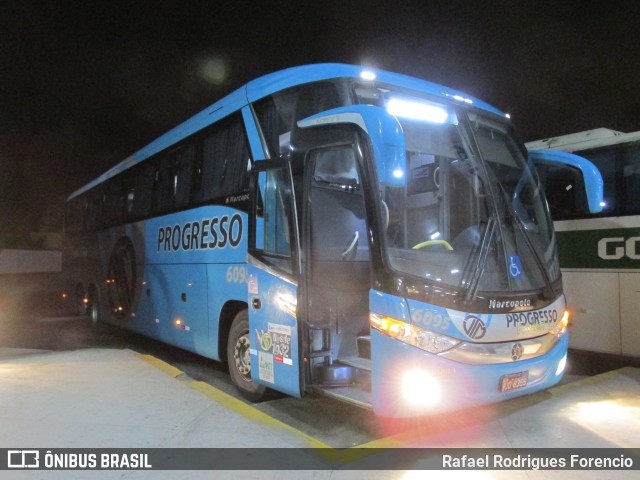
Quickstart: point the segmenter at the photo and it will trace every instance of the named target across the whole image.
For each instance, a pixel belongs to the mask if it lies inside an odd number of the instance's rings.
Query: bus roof
[[[640,131],[628,133],[618,131],[605,128],[597,128],[595,129],[569,134],[528,142],[525,145],[528,150],[549,149],[568,152],[575,152],[600,147],[613,145],[636,141],[640,140]]]
[[[422,92],[476,107],[505,117],[503,112],[484,102],[459,91],[410,76],[390,72],[361,66],[328,63],[326,64],[315,64],[293,67],[263,76],[249,82],[156,139],[69,196],[70,200],[176,143],[240,109],[244,106],[276,92],[294,86],[312,82],[337,78],[360,78],[364,81],[372,80]]]

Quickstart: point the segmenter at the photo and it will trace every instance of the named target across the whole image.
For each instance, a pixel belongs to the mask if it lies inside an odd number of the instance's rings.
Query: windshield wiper
[[[473,275],[470,280],[465,294],[464,301],[467,302],[474,298],[477,292],[480,280],[484,273],[489,251],[490,250],[494,235],[496,223],[495,217],[491,215],[488,220],[480,245],[479,251],[477,256],[477,260]]]
[[[548,272],[543,261],[535,248],[527,231],[526,226],[518,214],[508,201],[509,197],[501,183],[497,182],[503,197],[505,204],[505,209],[512,223],[516,225],[522,236],[525,240],[526,245],[533,255],[534,260],[539,269],[542,274],[549,296],[553,296],[553,286]]]

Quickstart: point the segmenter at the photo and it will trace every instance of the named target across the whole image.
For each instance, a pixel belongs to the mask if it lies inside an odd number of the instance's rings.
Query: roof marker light
[[[360,77],[364,80],[371,81],[376,79],[377,75],[373,72],[369,70],[364,70],[360,73]]]
[[[473,100],[470,99],[457,94],[453,94],[443,93],[444,96],[452,98],[457,101],[462,102],[469,104],[474,104]]]

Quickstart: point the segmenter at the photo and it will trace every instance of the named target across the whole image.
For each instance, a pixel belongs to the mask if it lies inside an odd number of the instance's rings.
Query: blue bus
[[[390,417],[416,416],[502,400],[548,388],[560,380],[566,362],[568,321],[552,223],[537,176],[506,115],[490,105],[455,90],[404,75],[340,64],[321,64],[291,68],[250,82],[149,144],[70,196],[67,203],[63,269],[75,308],[97,322],[113,324],[228,364],[232,381],[247,399],[257,402],[272,390],[299,397],[318,392],[371,409],[377,414]]]

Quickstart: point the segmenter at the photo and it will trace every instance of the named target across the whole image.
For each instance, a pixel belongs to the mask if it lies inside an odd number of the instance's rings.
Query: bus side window
[[[290,132],[293,127],[293,119],[296,101],[298,96],[297,89],[291,89],[284,92],[280,92],[257,102],[254,107],[261,130],[267,145],[269,157],[273,159],[277,158],[282,154],[286,153],[290,146]]]
[[[161,159],[159,167],[156,172],[155,201],[156,213],[168,213],[174,209],[175,205],[175,195],[177,187],[177,177],[175,173],[173,165],[168,161],[167,156]]]
[[[296,273],[294,261],[297,252],[292,248],[295,240],[293,208],[291,180],[286,167],[282,167],[259,172],[255,187],[254,194],[257,200],[263,199],[257,205],[257,215],[263,218],[262,238],[255,238],[255,245],[251,247],[260,258],[288,274]],[[264,194],[260,195],[262,189]]]
[[[169,158],[170,169],[171,185],[173,196],[173,207],[180,208],[188,206],[190,199],[190,191],[192,183],[193,170],[195,157],[195,147],[192,145],[187,145],[172,153],[170,160]]]
[[[154,177],[155,170],[148,165],[144,164],[135,169],[135,176],[136,194],[133,203],[133,210],[132,214],[134,218],[141,218],[147,216],[151,212]]]
[[[201,185],[194,202],[199,203],[243,191],[248,190],[248,167],[250,163],[249,147],[241,117],[236,116],[214,128],[209,130],[203,140],[202,148]]]
[[[266,142],[270,158],[274,159],[291,152],[291,134],[295,122],[311,115],[337,107],[343,104],[336,86],[330,82],[314,82],[299,87],[295,87],[275,94],[257,102],[254,107],[261,130]]]
[[[625,151],[623,156],[624,166],[623,175],[624,173],[624,184],[626,197],[624,202],[625,214],[636,214],[640,213],[640,149],[636,148],[630,148]]]
[[[538,169],[553,220],[563,220],[576,217],[590,215],[583,182],[582,175],[579,169],[568,166],[545,165],[539,164]]]

